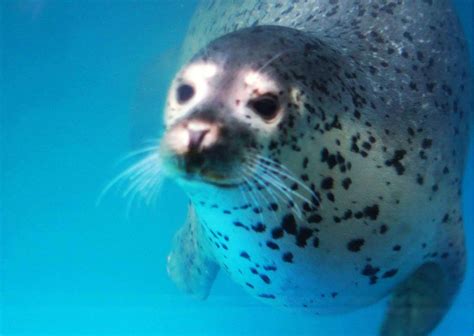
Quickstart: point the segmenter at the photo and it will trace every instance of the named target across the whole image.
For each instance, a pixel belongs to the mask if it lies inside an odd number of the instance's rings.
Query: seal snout
[[[193,120],[184,122],[174,127],[169,133],[167,138],[170,149],[180,155],[196,155],[213,146],[217,141],[220,131],[219,132],[220,127],[216,124],[211,123],[199,120]]]
[[[211,145],[216,142],[218,130],[216,126],[205,122],[193,121],[187,124],[188,136],[188,152],[198,152],[205,146],[207,147]]]
[[[162,153],[165,159],[165,166],[170,174],[189,180],[197,180],[206,181],[214,183],[227,183],[232,174],[232,169],[229,167],[233,165],[233,160],[239,156],[233,146],[229,144],[226,130],[222,123],[201,118],[193,118],[184,120],[170,128],[166,133],[162,143]]]

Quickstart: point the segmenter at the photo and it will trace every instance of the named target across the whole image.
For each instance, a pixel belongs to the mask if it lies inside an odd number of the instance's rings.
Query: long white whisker
[[[314,196],[317,201],[320,202],[320,200],[316,193],[311,189],[303,182],[297,178],[284,166],[275,161],[257,154],[254,158],[250,157],[255,162],[256,160],[259,164],[262,161],[266,161],[274,165],[276,167],[273,167],[267,164],[264,164],[264,167],[269,170],[276,174],[281,175],[289,179],[300,186],[305,190],[312,196]],[[280,171],[279,169],[283,170],[285,171]]]
[[[154,196],[158,194],[162,179],[161,170],[161,163],[159,155],[157,152],[157,146],[155,140],[155,146],[150,146],[133,152],[128,155],[128,157],[133,157],[142,154],[153,153],[146,156],[142,159],[126,169],[109,182],[101,192],[97,200],[96,205],[99,205],[104,196],[113,188],[121,188],[122,185],[127,182],[127,187],[122,191],[121,196],[129,198],[126,209],[127,216],[128,216],[135,200],[140,194],[147,205],[150,203]]]
[[[152,151],[157,150],[157,146],[155,144],[154,146],[150,146],[133,151],[127,154],[118,161],[121,162],[129,159],[142,154],[148,153]]]
[[[123,193],[123,197],[126,197],[131,190],[136,189],[140,191],[147,187],[147,185],[152,177],[152,173],[153,173],[160,169],[158,168],[156,162],[147,162],[146,165],[143,165],[140,170],[133,175],[128,178],[131,182],[129,186]]]
[[[269,180],[271,183],[283,193],[287,194],[289,199],[292,201],[298,212],[301,217],[302,213],[298,204],[291,196],[293,196],[299,199],[304,202],[311,202],[311,201],[286,185],[284,181],[279,176],[274,174],[263,166],[259,165],[259,166],[262,171],[262,176]]]
[[[111,188],[115,186],[121,182],[128,176],[137,170],[138,169],[135,164],[134,166],[129,167],[129,168],[118,175],[110,182],[109,182],[101,192],[96,202],[96,206],[98,206],[105,195]]]
[[[291,191],[278,177],[263,173],[262,178],[269,182],[269,184],[286,197],[288,201],[292,204],[296,211],[297,216],[302,219],[302,212],[297,202],[293,199]]]
[[[243,205],[248,206],[250,206],[250,203],[247,198],[245,192],[244,188],[241,186],[239,186],[239,189],[242,194],[245,204]],[[244,182],[245,184],[245,181]]]
[[[246,182],[249,189],[249,194],[252,199],[253,204],[254,206],[251,205],[252,210],[255,208],[259,209],[259,203],[255,196],[254,191],[252,187],[251,183],[247,177],[243,177],[244,181]],[[263,223],[263,217],[262,213],[263,211],[263,207],[261,208],[259,212],[261,222]]]
[[[274,176],[269,174],[269,173],[262,170],[262,167],[257,165],[257,169],[263,174],[259,174],[260,179],[261,178],[277,191],[279,191],[284,197],[285,195],[286,200],[292,203],[296,210],[298,218],[302,218],[302,214],[301,210],[298,205],[293,199],[291,195],[295,193],[285,185],[278,176]]]
[[[264,166],[260,163],[262,162],[255,161],[254,164],[258,165],[260,167],[264,170],[266,170],[265,172],[275,178],[279,178],[277,179],[283,186],[283,187],[287,189],[287,191],[293,194],[297,197],[304,201],[310,203],[308,204],[312,204],[312,201],[306,197],[297,192],[284,184],[282,180],[277,175],[278,173],[271,169],[268,169],[271,167]],[[293,178],[293,177],[285,175],[282,175],[290,179],[296,183],[298,181]],[[312,195],[316,196],[313,191],[303,184],[306,188],[311,194]],[[302,185],[302,181],[298,183],[301,183]]]
[[[255,177],[250,174],[252,172],[248,167],[244,173],[248,179],[250,179],[254,181],[256,185],[260,185],[262,185],[262,189],[266,191],[270,196],[275,204],[279,203],[273,194],[271,190],[271,185],[269,184],[262,183],[255,178],[257,177]],[[257,187],[257,191],[258,193],[264,201],[266,203],[271,207],[271,203],[268,198],[264,195],[263,191],[258,189],[258,186]],[[273,216],[276,221],[278,220],[278,219],[275,213],[273,211]]]
[[[258,69],[255,71],[260,74],[264,69],[279,58],[283,56],[285,54],[291,52],[288,50],[284,50],[274,56],[264,64]]]
[[[163,179],[162,178],[161,171],[157,171],[153,173],[153,179],[150,183],[150,188],[149,186],[148,190],[145,195],[146,204],[149,205],[155,203],[156,203],[156,199],[161,188],[162,183]]]

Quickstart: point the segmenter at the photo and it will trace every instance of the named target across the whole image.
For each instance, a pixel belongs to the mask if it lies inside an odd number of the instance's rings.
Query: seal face
[[[262,57],[254,50],[253,45],[263,45],[271,50],[275,46],[268,39],[275,27],[269,27],[265,33],[250,31],[233,34],[213,43],[189,63],[176,78],[170,91],[166,120],[168,130],[162,142],[161,153],[169,173],[183,177],[188,180],[196,179],[224,185],[244,183],[245,169],[252,171],[254,168],[248,157],[248,152],[257,152],[268,145],[272,138],[276,136],[287,111],[291,109],[292,92],[273,67],[274,57]],[[230,46],[239,44],[246,47],[231,55],[227,51]]]
[[[191,200],[190,219],[178,233],[168,261],[168,271],[178,286],[200,298],[205,298],[220,267],[253,295],[267,302],[317,313],[331,313],[352,310],[375,302],[390,293],[395,292],[381,334],[426,334],[436,326],[454,297],[464,274],[465,256],[460,199],[468,130],[468,67],[463,55],[466,46],[434,28],[421,28],[406,15],[413,12],[437,20],[455,20],[448,6],[432,7],[430,2],[401,4],[381,8],[360,2],[350,5],[336,1],[314,1],[298,8],[307,10],[308,20],[299,21],[289,6],[287,16],[259,14],[263,23],[288,22],[287,27],[264,25],[247,28],[232,23],[250,21],[252,11],[244,9],[238,20],[221,20],[230,9],[218,4],[208,17],[198,10],[193,29],[197,40],[202,37],[198,23],[213,22],[226,34],[210,42],[185,65],[171,86],[165,116],[166,132],[159,148],[166,172],[184,187]],[[438,41],[438,47],[424,45],[430,38]],[[462,37],[453,24],[451,33]]]

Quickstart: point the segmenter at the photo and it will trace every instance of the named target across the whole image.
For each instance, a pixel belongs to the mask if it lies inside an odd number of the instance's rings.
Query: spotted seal
[[[448,1],[415,0],[409,1],[315,0],[303,1],[204,1],[198,8],[191,25],[184,49],[185,64],[171,85],[165,116],[166,131],[161,141],[160,154],[165,172],[183,187],[190,199],[189,219],[176,235],[168,261],[168,273],[179,287],[199,298],[206,298],[220,268],[252,295],[266,302],[319,314],[345,312],[369,305],[388,295],[393,297],[379,332],[383,335],[425,335],[434,328],[448,309],[462,281],[465,267],[465,253],[461,205],[461,187],[469,128],[469,73],[466,45],[456,17]]]

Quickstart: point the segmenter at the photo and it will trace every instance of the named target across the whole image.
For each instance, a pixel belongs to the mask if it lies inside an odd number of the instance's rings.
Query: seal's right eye
[[[273,120],[278,113],[279,109],[279,105],[277,96],[270,94],[266,94],[249,101],[248,106],[257,114],[262,118],[267,121]]]
[[[177,93],[176,91],[177,97],[177,101],[181,104],[183,104],[190,100],[194,95],[195,93],[193,86],[192,86],[188,84],[181,84],[177,89]]]

